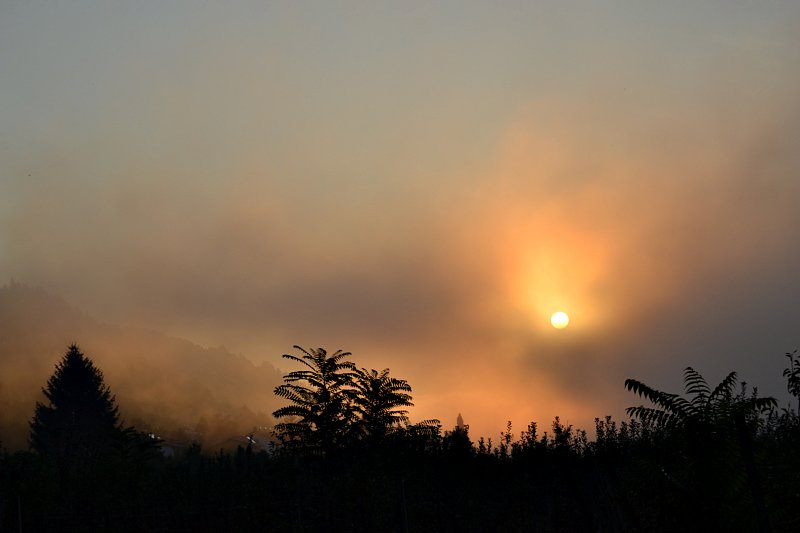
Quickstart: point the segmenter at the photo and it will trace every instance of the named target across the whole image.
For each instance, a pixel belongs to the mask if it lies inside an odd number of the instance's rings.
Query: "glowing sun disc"
[[[552,315],[550,320],[553,327],[557,329],[564,329],[569,323],[569,318],[567,314],[562,311],[558,311]]]

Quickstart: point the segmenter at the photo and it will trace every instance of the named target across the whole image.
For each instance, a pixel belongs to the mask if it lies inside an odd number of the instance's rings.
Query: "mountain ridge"
[[[46,401],[41,390],[70,343],[76,343],[104,374],[105,381],[116,397],[124,423],[168,437],[191,435],[207,445],[274,424],[271,412],[279,406],[272,389],[281,382],[281,372],[267,363],[255,364],[244,356],[232,353],[223,347],[204,347],[190,341],[156,331],[100,322],[62,298],[37,288],[13,281],[0,288],[0,443],[12,450],[27,447],[28,422],[33,415],[35,403]]]

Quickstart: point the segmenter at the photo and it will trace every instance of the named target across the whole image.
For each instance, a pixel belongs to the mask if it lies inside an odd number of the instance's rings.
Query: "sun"
[[[550,321],[553,327],[557,329],[564,329],[569,323],[569,317],[565,312],[561,311],[556,311],[551,317]]]

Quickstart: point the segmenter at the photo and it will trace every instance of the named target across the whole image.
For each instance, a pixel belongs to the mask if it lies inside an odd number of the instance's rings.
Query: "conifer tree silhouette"
[[[103,381],[103,374],[79,349],[77,345],[71,344],[42,391],[48,401],[48,405],[37,402],[34,416],[30,424],[30,447],[43,457],[54,461],[59,467],[78,472],[94,463],[120,443],[124,433],[119,423],[119,416],[114,397]]]

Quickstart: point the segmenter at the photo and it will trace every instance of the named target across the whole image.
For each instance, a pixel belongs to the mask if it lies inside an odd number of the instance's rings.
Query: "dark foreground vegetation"
[[[800,531],[800,419],[793,409],[778,409],[773,398],[760,398],[731,374],[713,387],[691,368],[685,370],[685,395],[664,393],[633,379],[624,384],[647,403],[628,410],[631,420],[596,419],[593,436],[558,421],[541,428],[534,423],[516,433],[510,424],[498,442],[472,439],[463,423],[445,431],[437,420],[409,423],[406,408],[413,404],[408,383],[381,371],[356,368],[347,353],[312,350],[285,356],[299,365],[274,392],[288,403],[276,412],[275,440],[269,450],[260,449],[253,438],[233,451],[203,450],[197,443],[169,456],[158,438],[121,425],[114,398],[92,362],[72,345],[43,390],[47,402],[36,405],[31,423],[30,450],[0,456],[0,531],[477,531]],[[791,353],[785,375],[789,392],[800,401],[800,361]]]

